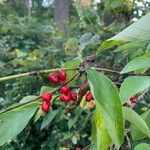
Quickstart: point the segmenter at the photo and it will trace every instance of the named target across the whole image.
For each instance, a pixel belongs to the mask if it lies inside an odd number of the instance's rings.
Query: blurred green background
[[[32,71],[63,67],[66,62],[70,62],[81,53],[83,58],[95,52],[103,41],[113,36],[135,21],[149,12],[150,8],[150,0],[75,0],[77,1],[70,0],[0,0],[0,77]],[[91,143],[91,139],[90,135],[91,127],[92,111],[84,111],[80,108],[70,112],[66,115],[63,114],[65,106],[63,104],[59,109],[59,113],[46,128],[40,130],[42,119],[38,120],[35,124],[31,123],[15,138],[11,142],[0,147],[0,150],[52,150],[75,149],[75,147],[79,147],[83,148]],[[40,76],[36,76],[24,77],[3,82],[0,82],[0,109],[4,108],[12,104],[20,101],[25,95],[39,95],[42,86],[54,86],[49,83],[47,79],[47,74]],[[144,53],[143,49],[139,49],[135,52],[115,53],[112,51],[106,52],[98,56],[95,65],[97,67],[112,68],[110,69],[120,70],[129,59]],[[109,74],[109,77],[114,81],[122,80],[122,76],[120,77]],[[142,106],[147,104],[143,103]]]

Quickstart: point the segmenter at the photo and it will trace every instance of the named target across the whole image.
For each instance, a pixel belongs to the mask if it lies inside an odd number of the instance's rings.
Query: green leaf
[[[25,96],[19,103],[23,103],[26,102],[31,101],[38,98],[38,96],[32,95],[27,95],[29,96]]]
[[[141,69],[150,68],[150,56],[149,56],[143,55],[145,56],[137,57],[135,58],[128,63],[123,69],[120,73],[122,73],[120,74],[126,73],[137,70]]]
[[[137,146],[133,149],[136,150],[150,150],[150,144],[143,143],[136,145]]]
[[[115,51],[117,52],[121,51],[125,51],[136,50],[142,48],[142,50],[145,46],[145,43],[142,41],[133,41],[135,42],[130,42],[122,45],[118,47]]]
[[[80,63],[80,59],[77,57],[72,60],[68,61],[64,64],[64,67],[69,68],[77,68],[78,67]],[[67,71],[67,79],[69,80],[75,75],[76,71],[77,70],[69,70],[71,71]],[[75,84],[75,80],[71,81],[68,85],[73,86]]]
[[[92,129],[92,139],[93,143],[96,143],[95,149],[100,150],[107,150],[110,146],[112,141],[106,128],[106,126],[102,117],[102,116],[98,110],[99,109],[97,109],[94,114]]]
[[[46,86],[42,86],[40,91],[40,95],[44,94],[45,92],[49,92],[53,89],[50,87]]]
[[[65,53],[67,55],[77,55],[78,49],[79,45],[78,47],[79,42],[77,38],[70,37],[66,42],[64,45]]]
[[[59,111],[60,110],[54,110],[56,111],[50,110],[45,116],[41,125],[41,130],[47,126],[49,123],[50,125],[50,123],[55,117]]]
[[[125,43],[122,41],[114,41],[112,40],[108,41],[109,40],[102,42],[101,46],[98,48],[98,52],[102,52],[103,51],[111,48],[122,43]]]
[[[148,136],[149,138],[150,136],[150,131],[146,123],[142,118],[142,117],[138,115],[135,111],[129,108],[125,107],[123,107],[124,117],[124,118],[130,122],[131,122],[131,124],[135,126],[140,132]]]
[[[146,89],[150,87],[150,77],[148,76],[129,76],[131,77],[127,77],[123,82],[121,85],[119,94],[122,101],[122,103],[124,103],[128,101],[130,97],[140,92],[141,92]]]
[[[36,111],[39,106],[39,104],[37,103],[29,103],[31,104],[24,105],[4,113],[0,114],[0,146],[9,141],[17,135],[25,128],[29,121]]]
[[[39,108],[36,113],[34,117],[34,124],[38,119],[39,121],[39,118],[45,113],[40,109],[42,108]]]
[[[82,50],[88,45],[93,44],[91,45],[96,45],[100,43],[100,36],[98,34],[94,35],[93,36],[91,32],[89,32],[84,34],[79,38],[80,44],[80,50]]]
[[[150,13],[148,13],[148,14],[139,19],[138,21],[132,24],[125,29],[121,32],[119,33],[115,36],[109,39],[110,40],[114,40],[129,41],[144,40],[149,40],[150,38]]]
[[[87,69],[86,71],[87,73],[88,79],[92,93],[93,94],[97,109],[99,110],[103,118],[107,129],[110,136],[118,149],[123,142],[124,140],[124,125],[122,109],[121,101],[117,90],[115,87],[115,85],[104,75],[96,71],[91,69]]]
[[[78,120],[78,119],[82,113],[83,109],[82,109],[79,107],[77,107],[75,112],[75,116],[77,117],[71,118],[69,119],[68,123],[69,131],[73,126]]]
[[[133,125],[131,129],[131,135],[133,140],[136,141],[141,140],[147,137],[148,136],[139,131],[139,129],[135,126]],[[150,110],[146,112],[141,115],[140,115],[146,123],[149,128],[150,131],[150,118],[149,120],[150,116]]]

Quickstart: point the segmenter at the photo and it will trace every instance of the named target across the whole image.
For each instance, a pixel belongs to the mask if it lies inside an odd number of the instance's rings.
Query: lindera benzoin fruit
[[[131,96],[130,99],[131,102],[135,104],[139,103],[138,102],[138,98],[137,100],[136,96]]]
[[[43,101],[50,102],[50,101],[52,98],[52,94],[48,92],[47,92],[45,93],[41,96],[41,97]]]
[[[47,113],[49,110],[51,105],[50,101],[52,100],[52,94],[48,92],[44,93],[41,97],[43,101],[42,105],[41,106],[42,111]]]
[[[89,101],[93,100],[93,97],[91,92],[89,90],[86,95],[86,98],[85,98],[87,102],[91,102]]]
[[[48,78],[49,80],[50,81],[54,83],[55,84],[59,83],[60,81],[58,77],[55,73],[50,73]]]
[[[58,72],[58,79],[63,82],[64,81],[66,80],[67,74],[66,76],[66,71],[64,69],[60,69]]]
[[[66,86],[62,86],[60,90],[62,92],[60,93],[67,94],[70,90],[70,88],[69,87],[65,85]]]
[[[65,102],[63,103],[67,103],[71,101],[74,102],[78,100],[78,94],[73,91],[72,90],[69,86],[65,85],[67,84],[67,75],[65,70],[64,69],[60,69],[59,71],[58,69],[58,73],[51,72],[48,77],[49,81],[55,84],[59,84],[58,83],[61,85],[58,91],[60,92],[60,96],[59,97],[60,101]],[[52,94],[49,92],[45,92],[47,93],[44,93],[41,97],[43,101],[42,105],[41,106],[42,111],[46,113],[49,112],[51,106]],[[89,90],[86,94],[85,92],[85,98],[86,102],[89,102],[94,99],[93,98],[92,94]]]
[[[47,113],[48,112],[49,112],[51,104],[49,100],[49,102],[43,101],[42,105],[41,106],[42,111]]]

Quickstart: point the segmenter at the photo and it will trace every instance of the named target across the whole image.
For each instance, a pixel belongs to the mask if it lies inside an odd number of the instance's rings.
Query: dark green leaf
[[[34,123],[45,113],[40,109],[42,108],[39,108],[36,113],[34,117]]]
[[[59,111],[60,110],[54,110],[56,111],[50,110],[45,116],[41,125],[41,130],[47,126],[49,123],[50,125],[50,123],[55,117]]]

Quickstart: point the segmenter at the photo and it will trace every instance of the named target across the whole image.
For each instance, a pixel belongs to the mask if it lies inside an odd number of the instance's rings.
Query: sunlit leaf
[[[107,150],[110,146],[112,141],[106,128],[106,126],[102,117],[102,116],[98,110],[99,109],[97,109],[94,114],[92,129],[92,140],[95,145],[96,149],[97,150]]]
[[[117,90],[115,87],[115,85],[104,75],[96,71],[91,69],[87,69],[86,71],[87,73],[88,79],[90,86],[90,88],[94,97],[94,101],[95,99],[97,109],[99,110],[104,121],[109,134],[112,140],[115,144],[118,149],[124,141],[124,125],[122,109],[121,101]]]
[[[119,94],[122,101],[122,103],[124,103],[128,101],[130,97],[140,92],[141,92],[149,87],[150,87],[150,77],[148,76],[131,76],[127,78],[126,78],[121,85]]]

